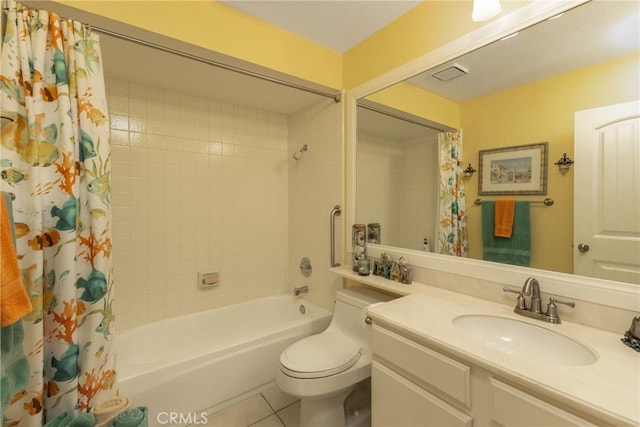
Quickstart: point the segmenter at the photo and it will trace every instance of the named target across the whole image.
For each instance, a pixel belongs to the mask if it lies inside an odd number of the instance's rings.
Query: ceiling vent
[[[465,75],[468,73],[468,69],[456,63],[454,63],[448,67],[438,71],[431,76],[441,81],[446,82]]]

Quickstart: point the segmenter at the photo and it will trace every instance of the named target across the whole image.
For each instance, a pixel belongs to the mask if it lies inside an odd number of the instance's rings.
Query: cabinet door
[[[375,360],[372,364],[372,427],[389,427],[404,426],[409,427],[426,426],[472,427],[472,418],[423,389]]]
[[[505,426],[530,426],[534,425],[541,426],[578,426],[585,427],[594,425],[583,419],[577,417],[541,400],[492,378],[491,381],[491,419]]]
[[[387,360],[392,364],[412,374],[417,379],[443,392],[467,407],[471,407],[471,368],[440,353],[374,324],[371,337],[372,347],[375,355]]]

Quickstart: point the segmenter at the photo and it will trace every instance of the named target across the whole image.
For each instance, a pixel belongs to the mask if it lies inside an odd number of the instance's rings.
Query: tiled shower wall
[[[429,239],[432,251],[435,247],[434,243],[438,196],[438,168],[437,133],[431,133],[420,139],[400,141],[359,132],[358,139],[358,157],[357,166],[358,222],[366,223],[379,222],[382,228],[382,244],[421,250],[424,237]]]
[[[117,321],[120,329],[148,322],[282,292],[288,288],[288,171],[291,151],[288,146],[288,120],[286,116],[181,94],[168,90],[109,80],[107,84],[112,140],[112,186],[114,269]],[[197,287],[197,272],[220,271],[221,284],[217,289],[202,290]]]
[[[289,144],[291,154],[307,143],[308,150],[297,162],[289,156],[289,268],[290,288],[305,285],[310,286],[310,293],[304,297],[312,302],[328,309],[332,309],[335,292],[342,284],[342,280],[330,272],[330,249],[329,218],[334,205],[340,205],[343,209],[344,191],[344,150],[343,146],[342,113],[343,104],[337,103],[330,99],[325,99],[304,110],[292,115],[289,120]],[[344,209],[342,215],[336,217],[336,228],[335,249],[337,260],[341,263],[343,252],[343,231],[345,215]],[[306,279],[301,272],[299,267],[302,256],[309,258],[312,266],[312,275]]]
[[[393,219],[397,202],[392,202],[393,191],[397,180],[394,175],[400,173],[400,168],[394,168],[393,165],[399,165],[402,158],[402,151],[398,143],[392,140],[359,132],[357,150],[357,221],[364,224],[373,223],[380,223],[382,227],[382,244],[394,244],[399,243],[396,223]]]

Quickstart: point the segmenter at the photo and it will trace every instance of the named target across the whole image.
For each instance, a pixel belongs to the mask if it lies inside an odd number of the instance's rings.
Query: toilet
[[[300,420],[300,427],[338,427],[345,426],[345,400],[358,383],[370,377],[372,355],[367,327],[364,320],[364,310],[372,304],[389,301],[392,297],[367,288],[350,288],[337,291],[334,306],[334,313],[331,323],[324,332],[307,337],[291,345],[281,353],[280,368],[276,376],[276,382],[283,391],[301,399]]]

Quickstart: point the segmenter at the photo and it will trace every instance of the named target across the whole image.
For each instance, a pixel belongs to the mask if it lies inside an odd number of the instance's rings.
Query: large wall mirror
[[[576,163],[563,172],[554,165],[565,153],[572,158],[580,157],[580,147],[574,148],[574,116],[577,111],[638,100],[640,94],[639,15],[640,6],[637,1],[595,1],[585,3],[501,39],[431,67],[423,72],[357,99],[357,145],[350,148],[356,159],[352,164],[354,223],[380,223],[382,227],[382,244],[416,250],[425,250],[425,238],[430,244],[427,250],[435,250],[438,196],[438,132],[462,128],[464,165],[470,163],[478,170],[479,151],[544,142],[548,143],[547,195],[512,197],[541,203],[546,197],[554,200],[553,207],[538,203],[531,205],[531,267],[563,273],[574,273],[574,215],[581,215],[582,209],[574,205],[574,194],[583,184],[575,180],[575,169],[589,165]],[[503,196],[478,196],[478,173],[465,179],[466,205],[468,224],[469,258],[483,259],[481,208],[473,203],[477,198],[497,199]],[[627,234],[628,238],[639,240],[640,200],[630,197],[631,228]],[[625,166],[627,179],[640,183],[640,150],[637,146],[631,160]],[[437,80],[433,75],[445,69],[462,73],[449,81]],[[640,275],[632,270],[628,278],[616,276],[607,279],[635,283]]]

